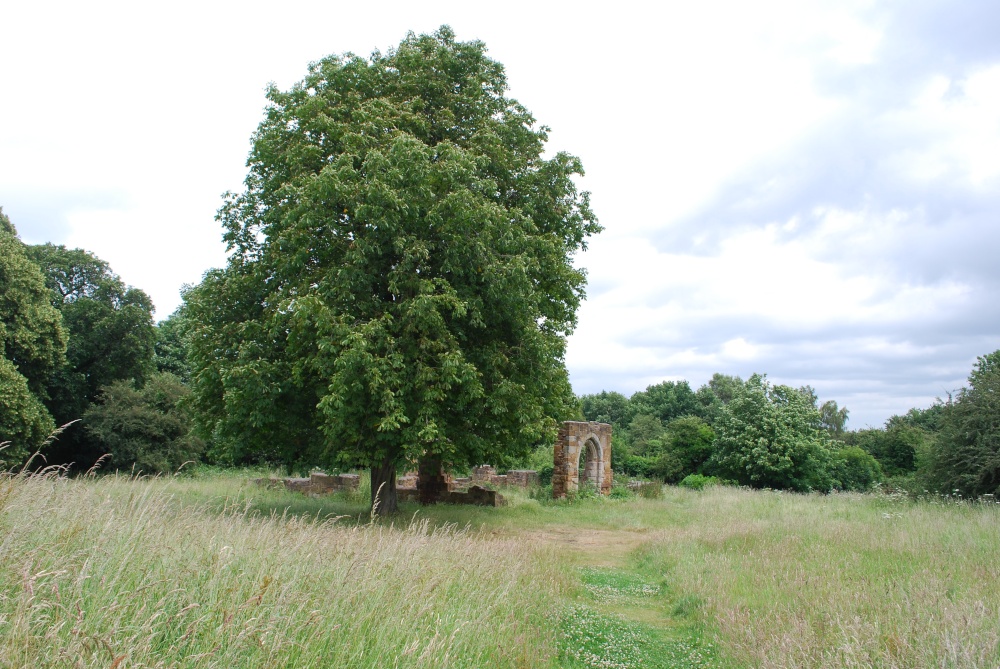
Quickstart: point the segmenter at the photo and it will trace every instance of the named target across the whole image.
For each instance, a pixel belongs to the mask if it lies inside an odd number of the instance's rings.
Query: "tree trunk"
[[[384,516],[396,513],[398,509],[398,505],[396,489],[396,461],[386,458],[380,466],[372,466],[371,471],[371,482],[372,508],[373,514]]]

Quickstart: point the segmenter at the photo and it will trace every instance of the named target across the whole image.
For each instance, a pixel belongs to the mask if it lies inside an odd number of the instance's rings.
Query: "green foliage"
[[[707,386],[712,392],[715,397],[724,405],[728,404],[731,401],[742,391],[744,384],[743,380],[738,376],[729,375],[718,373],[714,373]]]
[[[705,419],[710,425],[714,425],[721,415],[723,409],[733,398],[737,392],[743,385],[742,379],[738,376],[732,376],[715,372],[709,382],[699,388],[696,393],[696,399],[699,406],[697,414]]]
[[[892,477],[910,474],[915,471],[917,464],[917,454],[926,448],[933,436],[922,428],[912,424],[907,419],[894,416],[888,420],[883,429],[867,429],[845,434],[845,443],[862,448],[876,459],[885,475]]]
[[[820,416],[809,396],[805,393],[787,386],[772,386],[764,376],[754,374],[726,406],[716,426],[717,436],[712,468],[719,473],[744,485],[801,491],[830,489],[831,484],[827,470],[829,454],[819,437]]]
[[[538,474],[540,485],[545,486],[550,486],[554,472],[554,466],[551,464],[544,464],[536,470]]]
[[[630,442],[630,452],[635,455],[650,457],[655,457],[662,452],[665,433],[664,427],[660,419],[650,414],[643,413],[635,416],[628,427],[628,435]]]
[[[507,97],[503,66],[487,57],[482,42],[458,43],[448,27],[429,35],[410,35],[388,54],[331,56],[311,65],[305,79],[287,91],[269,88],[267,116],[255,132],[244,193],[229,196],[219,214],[231,255],[227,268],[213,272],[187,294],[195,400],[202,431],[215,435],[231,459],[266,458],[286,463],[373,467],[373,486],[397,464],[430,452],[452,465],[508,461],[553,438],[556,420],[577,412],[564,364],[565,338],[574,326],[586,279],[571,258],[599,228],[585,193],[579,193],[572,179],[583,171],[578,158],[562,153],[544,159],[545,131],[519,103]]]
[[[645,478],[651,476],[651,471],[657,460],[625,453],[613,456],[613,471],[618,472],[634,477]]]
[[[11,222],[0,210],[0,442],[12,442],[6,449],[0,452],[0,460],[7,466],[21,462],[32,451],[41,445],[54,428],[54,421],[43,403],[47,398],[46,387],[50,376],[65,363],[66,337],[58,311],[51,306],[42,274],[36,264],[31,261]]]
[[[625,484],[615,481],[610,490],[609,495],[610,499],[628,499],[634,497],[635,495]]]
[[[15,228],[7,215],[3,213],[1,206],[0,208],[0,234],[7,234],[14,237],[17,237],[17,233]]]
[[[614,428],[623,428],[631,421],[632,411],[629,399],[620,393],[604,391],[597,394],[580,396],[581,409],[586,420],[607,423],[611,424]]]
[[[33,449],[39,447],[55,428],[54,422],[43,404],[29,389],[25,377],[21,375],[11,362],[5,358],[0,357],[0,446],[4,446],[0,452],[0,471],[6,471],[26,461]]]
[[[1000,350],[979,357],[968,379],[969,386],[961,390],[944,405],[940,420],[941,429],[928,465],[930,482],[938,491],[946,493],[957,492],[966,497],[976,497],[988,494],[1000,497]]]
[[[846,407],[840,408],[836,401],[830,400],[821,405],[819,409],[821,418],[820,419],[821,426],[834,438],[841,438],[844,433],[846,424],[848,420],[849,411]]]
[[[188,350],[187,331],[188,323],[182,307],[155,326],[154,356],[153,361],[157,372],[167,372],[173,374],[186,383],[190,380],[191,373],[187,350]]]
[[[681,417],[698,414],[701,408],[696,395],[686,380],[676,382],[666,381],[657,384],[648,386],[645,390],[633,394],[629,401],[632,406],[633,415],[642,414],[648,414],[654,416],[664,424]]]
[[[703,419],[695,416],[686,416],[670,422],[667,426],[667,452],[673,456],[679,463],[681,472],[690,473],[699,471],[712,455],[714,447],[715,433],[706,423]],[[668,482],[672,481],[665,478]]]
[[[695,490],[702,490],[708,486],[718,485],[722,482],[717,477],[711,476],[706,476],[699,474],[690,474],[679,482],[679,486]]]
[[[84,250],[45,244],[28,247],[29,254],[42,269],[52,305],[61,312],[63,325],[68,333],[67,364],[56,372],[50,380],[48,405],[58,424],[80,419],[97,397],[101,388],[119,380],[132,380],[141,383],[151,371],[155,334],[152,318],[153,304],[143,291],[125,285],[105,261]],[[73,462],[88,468],[100,454],[98,445],[89,438],[85,430],[75,427],[66,432],[47,454],[50,462]]]
[[[103,389],[98,402],[91,406],[83,417],[87,432],[110,457],[109,467],[120,469],[133,469],[147,473],[172,473],[186,462],[200,460],[205,444],[191,433],[192,423],[189,413],[181,402],[191,391],[175,376],[168,373],[157,373],[152,376],[141,389],[137,389],[128,381],[117,381]]]
[[[541,485],[544,486],[550,485],[552,476],[554,471],[554,453],[552,445],[545,444],[537,447],[520,464],[521,467],[538,472]]]
[[[862,448],[855,446],[849,446],[832,450],[829,465],[829,473],[833,480],[833,486],[839,490],[854,491],[868,491],[876,484],[883,480],[883,472],[877,460]]]

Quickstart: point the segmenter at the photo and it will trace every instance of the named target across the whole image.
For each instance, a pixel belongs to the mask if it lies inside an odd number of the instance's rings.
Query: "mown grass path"
[[[562,660],[567,667],[625,669],[644,667],[682,669],[716,666],[718,658],[712,643],[705,638],[705,622],[692,598],[677,593],[670,583],[669,576],[643,567],[639,558],[641,548],[651,540],[649,528],[614,530],[583,526],[550,525],[540,528],[512,532],[544,550],[580,583],[570,593],[560,626],[562,636],[560,646]]]

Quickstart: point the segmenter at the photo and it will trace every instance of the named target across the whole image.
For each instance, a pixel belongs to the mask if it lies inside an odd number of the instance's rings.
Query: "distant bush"
[[[938,418],[941,428],[926,466],[926,475],[930,489],[947,494],[957,492],[965,497],[979,497],[983,495],[1000,495],[1000,390],[1000,350],[979,358],[968,379],[968,387],[962,389],[942,407]]]
[[[696,490],[701,490],[708,486],[719,485],[721,480],[713,476],[706,476],[698,474],[690,474],[680,481],[679,486]]]
[[[617,464],[616,471],[635,477],[647,477],[651,475],[651,470],[656,460],[636,455],[626,454],[625,456],[613,458],[613,465]]]
[[[868,491],[876,484],[883,480],[882,470],[877,460],[870,454],[860,447],[847,447],[832,451],[828,467],[835,488],[848,491]]]
[[[612,482],[612,486],[609,493],[609,497],[613,499],[625,499],[635,497],[635,492],[630,484],[632,481],[631,477],[622,473],[615,473]]]
[[[127,381],[116,382],[102,389],[100,399],[84,415],[83,421],[88,432],[111,457],[109,464],[112,468],[137,470],[146,473],[168,473],[174,471],[187,461],[199,461],[204,450],[204,442],[191,434],[192,421],[186,410],[180,404],[180,400],[190,392],[175,375],[167,373],[157,373],[139,390]]]
[[[569,495],[577,499],[593,499],[599,497],[599,493],[595,485],[590,481],[581,482],[576,492]]]

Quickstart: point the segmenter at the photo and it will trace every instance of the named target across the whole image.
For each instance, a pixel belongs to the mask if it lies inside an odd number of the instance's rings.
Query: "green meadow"
[[[772,667],[997,667],[1000,656],[1000,506],[936,498],[917,500],[882,494],[805,495],[720,487],[697,491],[667,486],[659,498],[593,499],[557,503],[510,490],[506,508],[403,505],[400,515],[372,519],[364,494],[317,498],[251,485],[252,475],[201,470],[189,475],[135,480],[120,475],[71,479],[56,474],[11,477],[0,482],[0,667]]]

